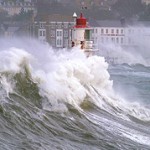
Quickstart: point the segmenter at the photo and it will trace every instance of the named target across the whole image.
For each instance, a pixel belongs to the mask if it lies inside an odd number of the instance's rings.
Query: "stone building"
[[[74,25],[74,22],[72,17],[68,16],[64,16],[57,14],[53,14],[55,15],[45,16],[41,16],[41,18],[36,18],[33,27],[33,36],[37,37],[41,42],[48,42],[52,47],[59,48],[63,48],[68,47],[70,46],[71,34],[71,29]]]

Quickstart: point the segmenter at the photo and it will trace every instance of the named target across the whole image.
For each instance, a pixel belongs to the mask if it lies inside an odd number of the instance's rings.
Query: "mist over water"
[[[135,48],[125,48],[118,46],[113,45],[115,44],[109,44],[106,46],[107,45],[103,45],[98,49],[102,49],[103,50],[99,52],[100,54],[101,55],[105,57],[110,57],[111,60],[112,58],[113,63],[118,64],[122,64],[126,63],[130,65],[137,64],[142,64],[146,66],[149,66],[150,65],[149,60],[144,58],[146,56],[144,56],[139,52],[138,51],[138,47],[137,49]]]
[[[136,29],[136,27],[134,28],[136,32],[136,33],[129,36],[129,37],[126,35],[127,36],[124,40],[125,44],[124,42],[123,46],[121,46],[117,44],[110,42],[109,42],[102,44],[99,40],[98,47],[99,51],[99,55],[110,58],[111,58],[110,60],[114,62],[112,63],[118,64],[122,64],[124,63],[130,65],[140,64],[146,66],[150,66],[150,58],[149,60],[150,52],[150,45],[149,40],[150,40],[149,36],[149,32],[146,32],[147,30],[147,29],[143,27],[139,28]],[[139,30],[145,30],[145,31],[146,33],[140,33]],[[133,42],[131,43],[126,43],[129,39]],[[129,29],[132,30],[132,29],[133,28]],[[128,31],[124,31],[126,32]],[[124,33],[126,34],[128,33]]]
[[[98,56],[86,57],[82,51],[78,48],[70,50],[63,49],[55,50],[47,44],[42,44],[33,39],[1,39],[0,52],[0,128],[0,149],[16,150],[25,149],[37,150],[60,149],[87,149],[91,150],[100,149],[133,149],[138,147],[140,149],[149,149],[150,145],[148,141],[150,140],[149,124],[150,118],[150,109],[145,105],[149,102],[142,102],[136,99],[144,96],[140,93],[138,96],[138,89],[143,86],[141,92],[148,95],[145,99],[149,98],[148,92],[149,90],[149,85],[145,86],[145,82],[149,80],[149,67],[145,66],[143,62],[141,63],[135,60],[131,63],[125,59],[125,63],[129,62],[129,64],[109,65],[102,56]],[[133,100],[127,99],[131,96],[125,96],[127,90],[122,88],[126,85],[132,87],[137,87],[134,93]],[[115,54],[115,47],[113,47],[114,52]],[[121,92],[121,87],[124,92]],[[122,52],[120,50],[120,57]],[[120,87],[120,92],[118,87]]]
[[[149,60],[150,53],[149,48],[150,50],[149,37],[149,32],[144,33],[144,37],[142,32],[141,34],[138,30],[143,30],[147,31],[147,29],[141,26],[141,28],[137,28],[138,32],[136,34],[130,35],[130,40],[134,42],[132,46],[118,46],[112,43],[102,44],[99,45],[99,50],[100,48],[99,55],[100,55],[105,57],[107,61],[115,65],[110,65],[109,67],[109,71],[114,82],[114,87],[117,92],[123,97],[127,100],[134,102],[134,101],[147,104],[149,108],[149,96],[148,92],[150,88],[149,86],[150,66],[150,58]],[[143,85],[139,84],[143,82]]]

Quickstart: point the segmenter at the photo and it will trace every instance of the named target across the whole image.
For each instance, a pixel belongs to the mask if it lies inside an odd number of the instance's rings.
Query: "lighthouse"
[[[75,26],[72,27],[71,32],[71,45],[72,47],[76,47],[76,46],[80,47],[80,49],[84,51],[87,56],[89,56],[93,55],[94,51],[95,51],[93,47],[93,41],[91,40],[92,28],[87,25],[87,20],[84,16],[83,18],[83,14],[81,13],[79,18],[74,15],[75,17]]]

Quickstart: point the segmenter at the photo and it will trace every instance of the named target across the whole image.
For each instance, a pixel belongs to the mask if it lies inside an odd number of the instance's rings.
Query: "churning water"
[[[0,53],[0,150],[88,150],[127,150],[131,149],[138,150],[150,150],[150,96],[149,92],[150,88],[150,67],[139,64],[132,65],[124,64],[110,66],[106,63],[104,58],[99,56],[93,56],[88,58],[77,48],[70,51],[62,50],[56,51],[47,45],[40,44],[35,40],[1,40]]]

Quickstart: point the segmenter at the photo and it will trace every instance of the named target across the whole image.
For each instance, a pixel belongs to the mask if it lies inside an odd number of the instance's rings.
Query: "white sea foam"
[[[29,66],[29,62],[28,62],[31,56],[30,54],[23,50],[13,47],[10,48],[0,52],[0,72],[15,72],[15,73],[20,71],[21,67],[22,67],[22,63],[28,63]]]
[[[25,62],[29,69],[34,82],[37,82],[40,90],[40,94],[47,97],[52,105],[53,106],[60,106],[60,104],[65,102],[78,107],[87,97],[91,97],[91,102],[96,104],[98,107],[118,116],[125,118],[129,115],[133,116],[140,119],[148,121],[150,120],[150,110],[143,107],[138,104],[133,104],[128,102],[124,100],[119,96],[117,96],[113,90],[113,83],[110,79],[109,80],[110,76],[107,70],[108,69],[108,65],[103,57],[98,56],[86,57],[82,51],[78,48],[68,51],[64,49],[59,51],[55,52],[51,47],[40,44],[37,42],[33,41],[34,47],[31,43],[22,45],[22,49],[21,47],[16,45],[17,48],[8,47],[3,49],[0,53],[1,62],[0,69],[1,72],[8,71],[14,73],[16,73],[22,70],[22,63]],[[5,84],[7,88],[7,84]],[[9,89],[13,88],[8,88]]]
[[[52,97],[56,100],[54,102],[62,100],[72,104],[78,104],[82,103],[87,95],[87,89],[86,87],[90,86],[94,86],[98,87],[102,90],[111,90],[112,88],[112,81],[109,80],[109,75],[107,71],[108,66],[104,59],[104,58],[96,56],[91,57],[87,58],[85,56],[81,57],[83,55],[81,51],[77,50],[76,53],[74,51],[69,53],[74,53],[76,57],[68,58],[67,56],[67,52],[66,52],[62,58],[62,54],[57,56],[57,61],[56,59],[57,66],[57,70],[48,72],[45,72],[42,67],[42,70],[38,70],[34,72],[34,78],[36,78],[40,80],[40,86],[42,90],[44,89],[48,95],[45,96]]]

